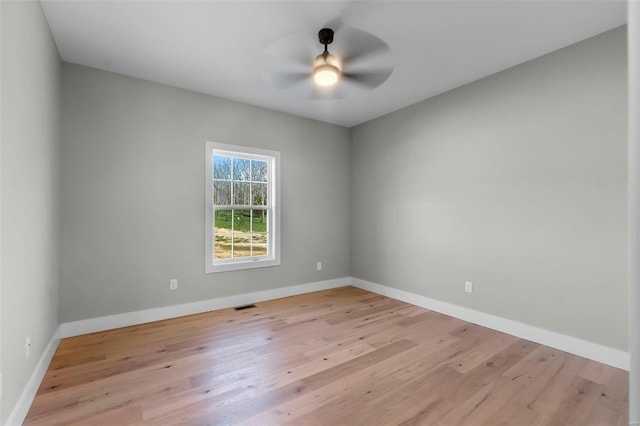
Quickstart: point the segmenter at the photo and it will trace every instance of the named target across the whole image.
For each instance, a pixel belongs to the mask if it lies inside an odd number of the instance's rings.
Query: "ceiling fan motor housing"
[[[334,32],[332,29],[328,28],[324,28],[320,30],[318,34],[319,42],[325,46],[332,43],[333,41],[334,36]]]

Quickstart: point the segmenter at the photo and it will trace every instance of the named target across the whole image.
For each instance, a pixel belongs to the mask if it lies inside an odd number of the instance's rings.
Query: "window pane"
[[[215,205],[231,205],[231,182],[227,181],[214,181],[214,188],[213,201]]]
[[[246,181],[250,180],[250,160],[245,159],[233,158],[233,180],[237,180]]]
[[[234,232],[233,237],[233,258],[242,257],[246,257],[251,256],[251,234],[247,232]]]
[[[231,210],[218,210],[214,212],[214,225],[216,234],[221,233],[232,233],[233,214]]]
[[[234,232],[251,232],[251,210],[233,210],[234,224]]]
[[[234,199],[233,203],[237,205],[250,205],[250,184],[242,182],[234,182]]]
[[[261,182],[267,182],[268,170],[268,163],[264,161],[252,160],[252,181]]]
[[[253,213],[252,220],[253,224],[252,229],[253,232],[267,232],[267,216],[268,212],[265,210],[253,210],[252,213]]]
[[[252,233],[253,252],[253,256],[258,256],[267,255],[267,233]]]
[[[232,257],[231,244],[231,234],[219,234],[215,233],[214,252],[214,259],[229,259]]]
[[[267,205],[267,184],[259,183],[252,183],[252,195],[253,199],[252,201],[252,205]]]
[[[222,179],[231,180],[231,158],[229,157],[218,156],[214,156],[213,165],[213,179]]]

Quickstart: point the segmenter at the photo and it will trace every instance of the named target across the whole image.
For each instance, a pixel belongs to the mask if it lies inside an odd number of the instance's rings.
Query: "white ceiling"
[[[307,1],[45,1],[43,7],[61,57],[65,61],[111,71],[306,117],[350,127],[550,52],[626,23],[626,4],[624,0],[488,1],[478,0],[456,1],[355,1],[351,2]],[[344,98],[331,100],[310,100],[305,91],[310,89],[310,83],[302,83],[295,89],[278,89],[262,74],[274,65],[264,53],[286,35],[300,36],[300,49],[312,50],[309,54],[321,53],[322,46],[317,44],[317,30],[337,19],[345,26],[369,32],[385,41],[391,48],[390,59],[394,68],[391,77],[373,91],[350,86]],[[294,65],[283,60],[283,70]],[[336,44],[340,36],[339,29],[336,33]]]

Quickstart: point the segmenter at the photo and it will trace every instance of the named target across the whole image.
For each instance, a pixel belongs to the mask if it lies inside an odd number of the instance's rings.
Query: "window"
[[[279,152],[210,142],[206,142],[206,156],[205,269],[205,273],[228,271],[251,268],[280,265],[279,228]]]

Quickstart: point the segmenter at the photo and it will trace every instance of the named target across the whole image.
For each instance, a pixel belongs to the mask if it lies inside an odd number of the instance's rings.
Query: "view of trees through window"
[[[213,155],[213,191],[214,219],[214,259],[229,259],[245,257],[263,256],[268,254],[268,242],[269,234],[268,223],[269,205],[268,192],[269,163],[266,161],[230,156]]]

